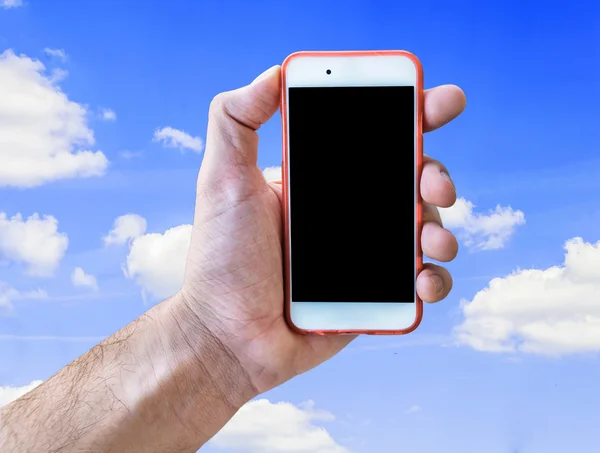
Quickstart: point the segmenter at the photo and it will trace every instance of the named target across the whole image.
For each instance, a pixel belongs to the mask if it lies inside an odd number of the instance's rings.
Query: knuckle
[[[440,212],[437,206],[433,206],[434,214],[436,220],[439,224],[442,228],[443,226],[443,220],[441,217]]]
[[[438,208],[434,205],[426,204],[425,206],[423,218],[424,222],[431,222],[438,223],[443,228],[443,222]]]
[[[210,103],[209,110],[209,114],[212,116],[223,112],[224,105],[225,103],[226,95],[227,94],[222,92],[213,97],[213,98]]]

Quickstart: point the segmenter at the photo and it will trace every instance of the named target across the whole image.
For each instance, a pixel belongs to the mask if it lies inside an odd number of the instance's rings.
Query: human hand
[[[179,295],[189,312],[233,359],[238,362],[256,393],[262,393],[316,366],[336,354],[352,340],[354,336],[330,336],[302,335],[290,330],[284,318],[284,296],[282,242],[282,193],[280,184],[267,182],[257,164],[259,127],[273,116],[280,104],[280,66],[275,66],[258,77],[252,84],[236,90],[219,94],[212,102],[210,108],[205,157],[198,176],[195,218],[184,283]],[[456,255],[458,247],[455,237],[443,228],[436,206],[449,207],[456,201],[455,189],[444,165],[425,155],[420,189],[424,202],[424,223],[421,241],[424,254],[438,261],[451,261]],[[425,91],[424,112],[424,130],[428,132],[443,126],[461,113],[465,105],[464,93],[456,86],[441,86]],[[415,284],[419,295],[424,302],[436,302],[446,298],[452,286],[451,276],[444,267],[426,263]]]
[[[281,185],[266,182],[257,164],[258,128],[276,112],[280,99],[280,67],[274,67],[249,86],[217,96],[211,105],[205,156],[198,179],[195,218],[183,287],[176,295],[162,302],[79,357],[28,394],[0,409],[0,451],[115,451],[140,452],[169,451],[194,452],[215,435],[247,400],[321,363],[342,349],[354,337],[301,335],[291,330],[284,320],[282,256],[282,212]],[[452,206],[456,197],[454,187],[441,164],[426,156],[420,190],[425,202],[422,247],[425,254],[439,261],[449,261],[456,256],[457,244],[452,234],[442,228],[436,206]],[[457,87],[445,86],[428,91],[425,96],[424,130],[432,130],[450,121],[464,109],[464,95]],[[435,302],[447,296],[452,284],[450,274],[443,268],[428,263],[417,279],[417,292],[424,301]],[[323,183],[324,197],[329,188]]]

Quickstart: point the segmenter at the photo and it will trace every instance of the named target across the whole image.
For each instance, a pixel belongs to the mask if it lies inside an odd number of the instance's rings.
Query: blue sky
[[[403,447],[412,452],[524,452],[595,451],[600,443],[600,397],[598,392],[600,336],[600,187],[600,115],[600,5],[590,2],[506,2],[268,1],[149,1],[143,2],[25,0],[21,6],[0,9],[0,145],[0,165],[19,164],[20,151],[34,156],[15,178],[0,169],[0,295],[0,388],[0,398],[49,375],[137,316],[177,282],[177,275],[166,277],[163,287],[151,286],[163,269],[147,263],[148,251],[163,244],[174,245],[172,259],[179,259],[187,227],[166,231],[192,221],[195,179],[202,157],[198,140],[204,140],[209,101],[220,91],[237,88],[296,50],[361,49],[407,49],[422,59],[426,87],[447,83],[461,85],[468,97],[466,112],[452,124],[425,137],[426,152],[447,164],[462,199],[442,216],[462,241],[459,257],[449,266],[455,278],[455,287],[446,302],[427,307],[421,328],[407,337],[362,337],[330,362],[264,395],[270,401],[250,406],[205,451],[298,451],[276,446],[277,423],[269,425],[270,416],[294,424],[299,439],[307,438],[321,425],[329,434],[306,451],[325,453],[395,451]],[[280,122],[278,114],[260,132],[260,167],[278,166],[281,161]],[[240,433],[245,413],[266,420],[256,435],[273,443],[261,447]],[[106,245],[104,240],[118,217],[128,214],[141,216],[124,219],[133,241]],[[52,148],[71,155],[81,150],[104,153],[70,157],[71,171],[47,159]],[[368,176],[375,178],[385,158],[373,152],[364,164]],[[48,145],[48,124],[58,121],[64,129],[62,139]],[[34,250],[12,246],[12,242],[37,237]],[[95,278],[98,289],[87,278],[71,281],[76,267]],[[57,232],[51,219],[29,219],[35,213],[57,219]],[[160,130],[176,142],[153,139]]]

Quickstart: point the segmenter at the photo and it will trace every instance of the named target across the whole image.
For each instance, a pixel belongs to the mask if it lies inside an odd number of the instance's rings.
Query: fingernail
[[[275,65],[265,71],[257,77],[252,81],[251,85],[253,85],[262,80],[270,76],[278,67],[278,65]]]
[[[439,275],[435,274],[430,274],[428,277],[430,280],[435,289],[436,293],[436,295],[440,295],[442,294],[444,289],[443,286],[443,281],[441,277]]]
[[[442,177],[447,181],[454,187],[454,184],[448,173],[445,171],[443,170],[440,172]]]

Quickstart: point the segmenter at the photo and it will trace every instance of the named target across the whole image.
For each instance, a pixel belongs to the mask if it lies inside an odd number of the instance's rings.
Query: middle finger
[[[456,190],[446,168],[439,162],[427,156],[424,156],[424,164],[421,176],[420,191],[424,201],[433,205],[443,207],[449,207],[453,205],[456,200]]]

